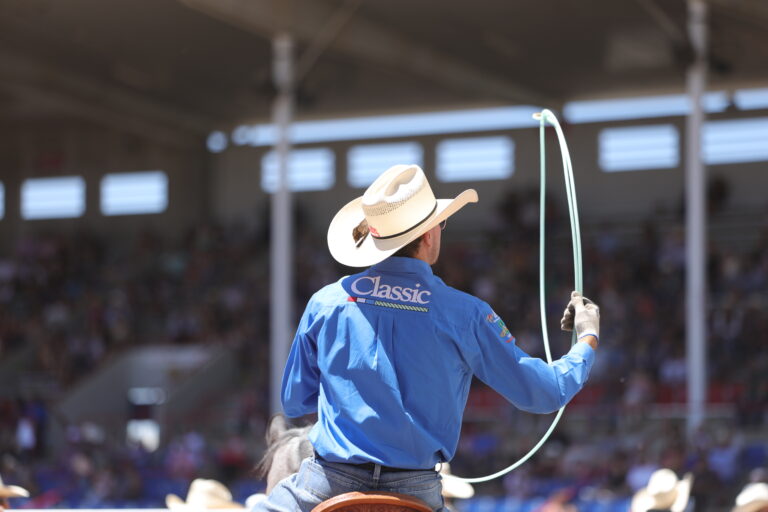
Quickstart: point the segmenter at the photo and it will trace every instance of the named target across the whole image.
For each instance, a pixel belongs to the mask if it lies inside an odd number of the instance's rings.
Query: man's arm
[[[311,303],[304,312],[294,339],[284,372],[282,382],[281,398],[284,411],[288,417],[295,418],[316,412],[319,393],[319,383],[320,373],[317,360],[317,347],[316,338],[318,323],[311,311]]]
[[[487,304],[481,303],[471,322],[474,342],[466,345],[468,349],[465,355],[473,373],[484,382],[501,394],[519,409],[535,413],[547,413],[555,411],[567,403],[583,386],[587,379],[594,360],[594,352],[589,337],[583,337],[583,342],[576,343],[567,354],[549,364],[539,357],[531,357],[516,345],[514,338],[499,317],[490,308]]]

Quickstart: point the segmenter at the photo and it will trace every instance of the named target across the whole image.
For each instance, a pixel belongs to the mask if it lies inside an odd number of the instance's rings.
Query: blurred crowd
[[[653,471],[664,467],[694,474],[692,493],[699,510],[725,510],[745,483],[765,481],[768,449],[765,427],[768,416],[768,353],[763,349],[768,317],[768,216],[741,248],[710,239],[707,272],[707,363],[709,421],[690,436],[686,431],[685,249],[682,216],[667,212],[628,229],[620,223],[583,226],[584,292],[601,306],[601,346],[587,386],[573,401],[556,433],[539,455],[502,480],[483,485],[478,492],[517,496],[542,496],[568,488],[574,501],[581,498],[608,499],[630,496],[646,485]],[[538,200],[534,194],[511,194],[498,210],[496,225],[478,244],[450,243],[436,271],[447,282],[487,300],[501,314],[519,345],[530,354],[545,358],[538,299],[539,231]],[[531,420],[478,384],[466,418],[478,417],[475,423],[465,422],[455,473],[470,476],[492,473],[519,459],[540,439],[552,418]],[[547,209],[546,306],[553,358],[564,352],[571,339],[559,332],[559,320],[573,282],[573,265],[569,219],[551,204]],[[715,221],[722,211],[711,203],[710,214]]]
[[[260,488],[250,469],[258,462],[268,410],[269,231],[266,227],[198,226],[177,242],[149,233],[116,241],[85,233],[76,236],[40,235],[23,237],[0,260],[0,364],[19,357],[20,374],[0,396],[0,473],[6,481],[24,485],[41,503],[92,506],[124,502],[160,507],[167,491],[182,494],[194,477],[215,477],[231,487],[235,496],[248,496]],[[768,352],[760,349],[768,321],[768,221],[747,247],[738,248],[712,241],[709,252],[707,373],[710,385],[708,401],[718,416],[690,437],[685,431],[684,237],[681,219],[666,215],[637,225],[583,224],[585,294],[600,304],[603,321],[599,354],[587,388],[577,397],[551,439],[536,457],[504,479],[478,486],[478,494],[526,498],[564,492],[571,500],[626,498],[644,486],[660,466],[694,474],[692,494],[700,511],[729,504],[745,482],[766,480],[768,440],[753,435],[765,429],[768,410]],[[56,402],[77,382],[126,349],[145,344],[222,344],[239,351],[242,376],[233,430],[214,440],[192,429],[164,442],[156,453],[102,438],[96,426],[71,425],[56,411]],[[544,358],[538,295],[538,200],[536,194],[517,192],[500,204],[492,223],[481,232],[445,231],[441,259],[434,270],[446,283],[487,300],[503,318],[524,351]],[[473,387],[454,472],[465,477],[494,472],[524,454],[545,430],[551,418],[530,418],[491,396],[479,381]],[[547,214],[547,316],[554,357],[565,351],[570,338],[558,333],[558,321],[572,289],[573,264],[567,215],[551,204]],[[315,290],[349,271],[334,264],[327,252],[324,233],[314,232],[299,218],[296,231],[296,315]],[[48,430],[55,421],[67,430],[67,446],[54,449],[46,443]]]

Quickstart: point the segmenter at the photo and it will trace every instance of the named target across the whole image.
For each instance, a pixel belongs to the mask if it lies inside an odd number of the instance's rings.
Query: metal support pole
[[[278,170],[278,186],[272,197],[271,210],[270,261],[271,262],[270,283],[271,306],[270,311],[270,407],[272,414],[282,411],[280,395],[282,375],[293,336],[292,320],[293,280],[293,259],[292,244],[293,236],[292,199],[288,181],[288,174],[290,147],[289,130],[293,115],[294,83],[293,43],[290,34],[278,34],[273,41],[273,75],[277,93],[273,108],[273,121],[276,132],[275,150]]]
[[[702,159],[701,143],[704,114],[702,102],[706,86],[706,58],[707,36],[706,24],[707,12],[704,0],[688,0],[688,31],[695,58],[687,73],[687,87],[691,108],[686,123],[686,165],[685,170],[686,240],[686,337],[687,371],[687,417],[686,428],[689,439],[701,425],[705,416],[707,384],[706,369],[707,336],[706,327],[706,296],[707,292],[706,273],[706,171]]]

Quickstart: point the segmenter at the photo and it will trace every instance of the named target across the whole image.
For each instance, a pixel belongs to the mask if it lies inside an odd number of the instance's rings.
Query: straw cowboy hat
[[[25,497],[29,497],[29,492],[25,489],[19,486],[13,485],[5,485],[0,476],[0,498],[8,498]]]
[[[244,507],[238,503],[232,501],[232,496],[229,490],[222,484],[216,480],[202,479],[194,479],[190,485],[186,501],[173,494],[166,495],[166,505],[170,510],[186,511],[208,509],[243,509]]]
[[[439,471],[442,478],[442,494],[445,498],[466,499],[471,498],[474,494],[474,489],[472,485],[451,474],[450,469],[450,465],[447,463],[443,463],[436,466],[440,468]]]
[[[422,169],[416,165],[395,165],[384,172],[370,185],[363,195],[346,204],[332,219],[328,232],[328,243],[331,254],[338,262],[351,267],[366,267],[380,262],[446,219],[468,203],[478,201],[477,191],[471,189],[465,190],[453,199],[436,199]],[[364,235],[356,237],[355,232],[364,220],[368,223]]]
[[[763,509],[768,509],[768,484],[761,482],[747,484],[735,499],[735,506],[731,512],[756,512]]]
[[[674,471],[664,468],[655,471],[651,476],[647,486],[636,493],[632,498],[630,508],[631,512],[645,512],[651,510],[669,510],[673,512],[682,512],[688,504],[693,477],[690,473],[686,474],[682,480],[678,480],[677,476]]]

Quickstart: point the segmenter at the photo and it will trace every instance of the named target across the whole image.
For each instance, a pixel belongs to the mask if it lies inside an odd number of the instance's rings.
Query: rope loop
[[[574,290],[583,293],[582,266],[582,253],[579,220],[572,166],[570,155],[562,129],[555,115],[548,108],[539,113],[533,114],[534,119],[540,120],[540,216],[539,285],[539,294],[542,335],[547,362],[552,363],[548,332],[546,322],[545,271],[545,208],[546,186],[546,167],[545,124],[548,123],[554,127],[558,138],[562,159],[565,184],[570,220],[574,270]],[[470,478],[455,477],[467,483],[479,483],[489,481],[500,477],[516,469],[532,457],[548,439],[557,425],[565,410],[565,405],[558,411],[549,428],[538,442],[523,456],[516,462],[504,469],[493,474],[482,477]],[[576,344],[576,334],[574,330],[572,337],[571,345]]]

